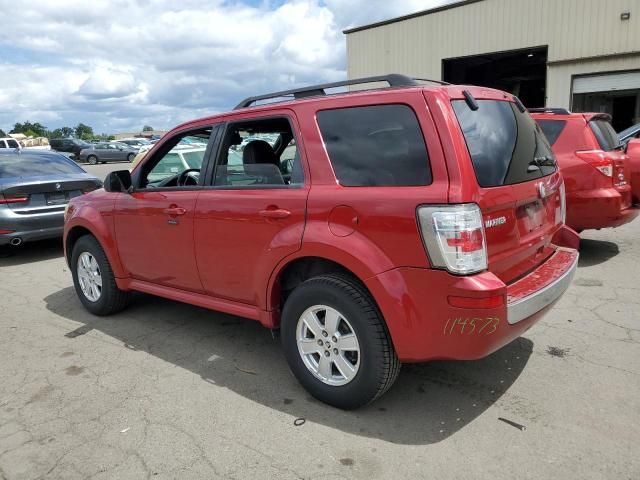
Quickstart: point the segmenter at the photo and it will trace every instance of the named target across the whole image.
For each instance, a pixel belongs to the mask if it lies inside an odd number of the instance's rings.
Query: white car
[[[200,169],[206,149],[201,147],[196,148],[185,145],[178,145],[165,155],[159,163],[154,166],[153,170],[149,174],[147,178],[150,183],[156,183],[173,176],[188,169]]]
[[[18,141],[10,137],[3,137],[5,138],[0,138],[0,149],[18,149],[22,148]]]

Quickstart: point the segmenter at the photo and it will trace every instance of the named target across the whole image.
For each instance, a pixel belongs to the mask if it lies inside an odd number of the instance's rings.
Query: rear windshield
[[[620,142],[617,134],[609,122],[603,119],[598,119],[588,122],[602,150],[607,151],[614,150],[620,146]]]
[[[529,181],[549,175],[556,171],[555,159],[550,146],[542,131],[528,113],[519,111],[515,104],[507,101],[487,100],[478,100],[479,109],[473,111],[465,100],[453,100],[452,104],[461,127],[468,148],[479,185],[483,187],[493,187],[516,184]]]
[[[550,144],[553,146],[566,126],[567,122],[563,120],[537,120],[536,122],[541,128]]]
[[[57,155],[46,155],[41,156],[35,155],[8,155],[2,154],[0,157],[0,178],[17,177],[30,177],[46,175],[69,174],[76,174],[85,172],[81,168],[73,163],[69,160]]]
[[[416,116],[412,109],[405,105],[377,105],[320,111],[317,115],[317,120],[325,146],[337,179],[342,186],[415,186],[428,185],[432,181],[428,155],[421,129]]]

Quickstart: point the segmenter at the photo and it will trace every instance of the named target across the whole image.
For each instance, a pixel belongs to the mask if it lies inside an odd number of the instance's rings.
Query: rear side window
[[[73,174],[84,173],[84,170],[71,161],[61,157],[57,155],[28,156],[22,155],[0,155],[0,178],[15,177],[29,177],[45,175],[64,174]]]
[[[486,100],[478,100],[479,109],[473,111],[464,100],[454,100],[452,104],[461,127],[468,148],[479,185],[483,187],[493,187],[516,184],[540,178],[556,171],[555,157],[542,131],[528,113],[519,111],[514,103],[506,101]]]
[[[590,127],[594,134],[602,150],[607,151],[614,150],[619,147],[620,143],[618,136],[609,122],[603,119],[597,119],[589,122]]]
[[[538,124],[544,133],[551,146],[555,144],[562,132],[566,126],[567,122],[563,120],[537,120]]]
[[[417,186],[428,185],[433,181],[425,141],[416,116],[412,109],[405,105],[378,105],[320,111],[317,115],[317,120],[329,158],[339,183],[345,186]]]

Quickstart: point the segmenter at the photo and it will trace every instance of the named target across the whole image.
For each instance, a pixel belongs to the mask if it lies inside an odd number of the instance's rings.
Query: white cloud
[[[58,0],[34,0],[23,6],[9,0],[0,0],[0,11],[12,22],[5,22],[0,30],[0,127],[7,130],[15,122],[27,120],[45,122],[50,128],[82,122],[91,124],[99,132],[136,128],[148,123],[158,128],[172,126],[184,120],[228,109],[245,96],[306,84],[337,80],[346,77],[345,39],[341,29],[431,7],[445,0],[388,2],[380,0],[293,0],[274,4],[266,0],[255,7],[238,1],[155,0]]]

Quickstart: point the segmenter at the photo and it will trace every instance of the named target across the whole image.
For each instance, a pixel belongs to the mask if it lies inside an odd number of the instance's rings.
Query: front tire
[[[343,409],[355,409],[372,402],[385,393],[395,381],[400,369],[400,365],[382,316],[370,295],[358,281],[349,276],[337,274],[329,274],[307,280],[297,287],[287,299],[282,313],[281,336],[284,353],[292,372],[309,393],[322,402]]]
[[[136,156],[132,153],[127,156],[128,163],[132,163],[135,157]]]
[[[96,315],[103,316],[109,315],[119,312],[128,305],[129,293],[118,288],[112,270],[105,253],[97,240],[92,235],[85,235],[78,240],[73,248],[71,260],[71,268],[75,290],[84,307],[90,312]]]
[[[87,157],[87,159],[88,163],[92,165],[96,165],[98,162],[97,156],[91,155]]]

